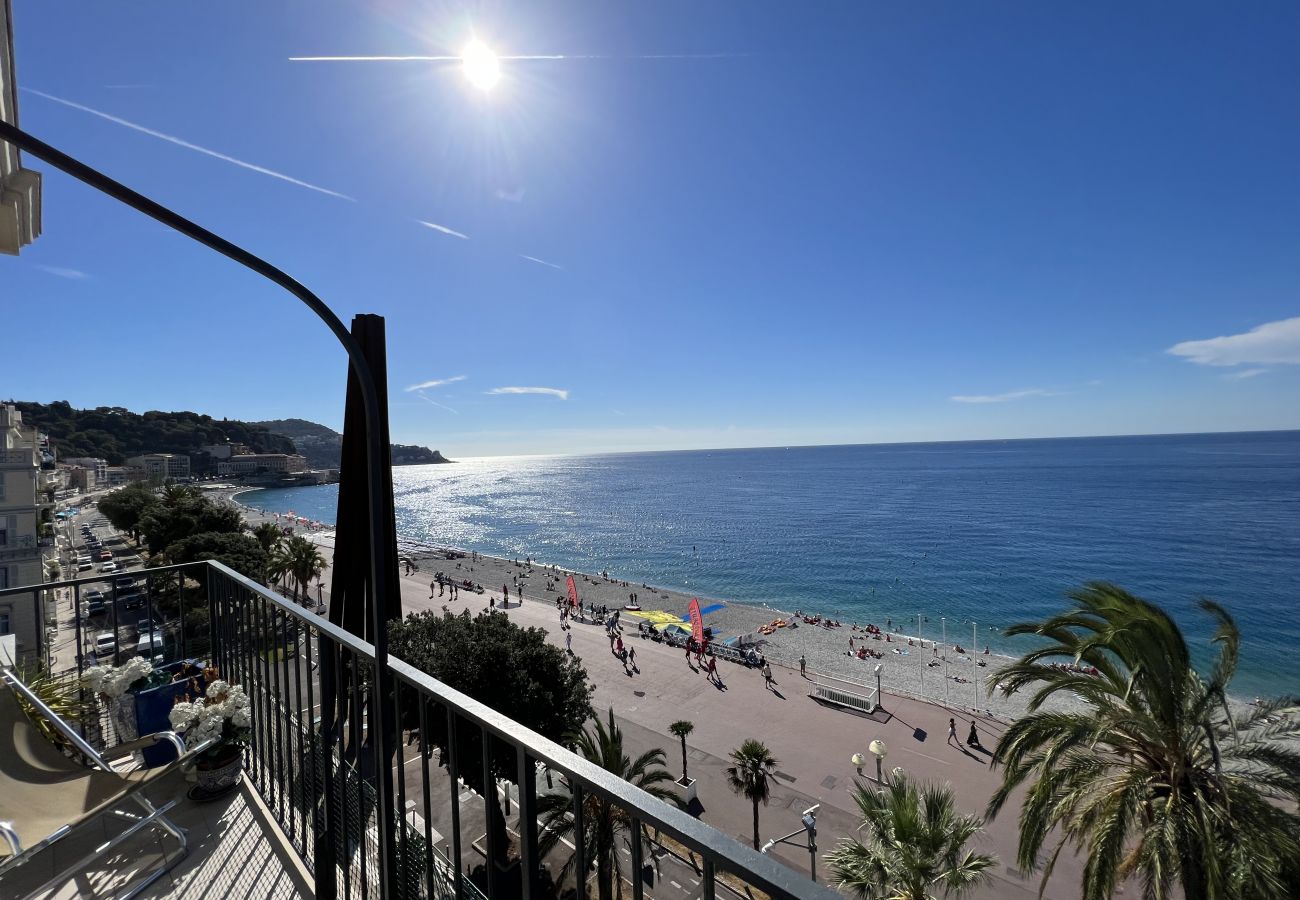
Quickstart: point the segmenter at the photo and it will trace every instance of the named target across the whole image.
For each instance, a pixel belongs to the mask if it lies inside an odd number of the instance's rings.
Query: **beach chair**
[[[164,816],[178,800],[155,807],[142,791],[187,763],[210,743],[188,749],[174,732],[161,732],[122,744],[101,755],[8,669],[0,670],[0,800],[0,877],[11,873],[45,849],[112,811],[122,818],[122,830],[58,873],[27,896],[40,896],[149,826],[177,840],[179,852],[120,897],[134,897],[172,868],[188,853],[186,832]],[[176,747],[179,759],[158,768],[118,772],[108,762],[161,741],[168,741]],[[90,765],[65,755],[41,734],[20,706],[19,697],[51,723]],[[136,811],[129,812],[121,806],[134,806]]]

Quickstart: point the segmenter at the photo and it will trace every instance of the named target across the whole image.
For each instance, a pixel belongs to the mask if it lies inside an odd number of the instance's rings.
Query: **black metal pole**
[[[382,478],[378,462],[383,458],[381,436],[388,431],[383,425],[375,379],[358,342],[327,305],[303,285],[275,266],[40,140],[9,123],[0,121],[1,139],[257,273],[297,297],[327,325],[348,354],[352,370],[358,380],[366,416],[370,518],[370,557],[371,583],[377,587],[386,582],[379,577],[392,563],[383,535],[383,523],[379,521]],[[372,604],[376,688],[378,697],[388,697],[391,679],[388,673],[386,625],[381,602]],[[385,875],[392,857],[394,825],[391,814],[380,817],[378,858]],[[393,810],[393,778],[391,767],[382,764],[376,773],[380,809]],[[387,733],[387,711],[382,703],[374,703],[370,712],[379,734]]]

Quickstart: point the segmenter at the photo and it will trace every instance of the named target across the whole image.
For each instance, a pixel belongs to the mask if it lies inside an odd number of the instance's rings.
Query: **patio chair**
[[[82,870],[148,826],[176,839],[180,851],[123,896],[134,897],[177,864],[188,852],[186,832],[164,816],[178,800],[155,807],[142,791],[189,761],[209,744],[188,749],[174,732],[161,732],[116,746],[100,754],[9,670],[2,668],[0,694],[0,877],[11,873],[40,852],[111,811],[124,819],[122,830],[58,873],[27,896],[41,895],[73,873]],[[178,759],[162,767],[124,772],[113,769],[109,761],[161,741],[171,742],[178,750]],[[44,737],[19,706],[19,696],[44,716],[90,764],[68,757]],[[116,808],[128,803],[138,808],[139,814]]]

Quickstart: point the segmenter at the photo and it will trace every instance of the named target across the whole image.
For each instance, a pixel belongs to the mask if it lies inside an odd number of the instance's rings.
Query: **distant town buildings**
[[[44,579],[41,521],[52,518],[53,502],[50,476],[58,473],[42,469],[41,438],[34,427],[24,424],[21,413],[11,405],[0,406],[0,589],[42,583]],[[40,658],[42,649],[42,622],[45,617],[41,592],[0,596],[0,634],[15,634],[19,656]]]
[[[126,462],[128,467],[140,470],[140,478],[147,480],[188,480],[191,473],[189,456],[184,454],[160,453],[153,453],[128,458]]]
[[[78,457],[76,458],[65,458],[61,461],[70,466],[88,469],[92,471],[96,482],[106,482],[108,465],[105,459],[93,457]]]
[[[306,472],[308,468],[305,456],[298,454],[242,454],[233,455],[226,459],[219,460],[217,464],[217,474],[223,476],[235,476],[260,473],[293,474]]]

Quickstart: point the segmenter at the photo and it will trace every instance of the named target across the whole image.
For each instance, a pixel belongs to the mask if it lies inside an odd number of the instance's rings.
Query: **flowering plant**
[[[133,657],[120,667],[92,666],[84,672],[83,679],[93,691],[110,701],[120,698],[132,688],[142,688],[147,686],[154,671],[152,663],[146,659],[139,657]]]
[[[204,678],[207,683],[206,696],[191,700],[187,694],[178,698],[169,715],[169,721],[175,730],[184,734],[188,742],[193,746],[213,739],[216,743],[201,755],[211,760],[228,757],[231,751],[245,746],[251,730],[251,702],[242,687],[221,680],[215,667],[204,669]]]

